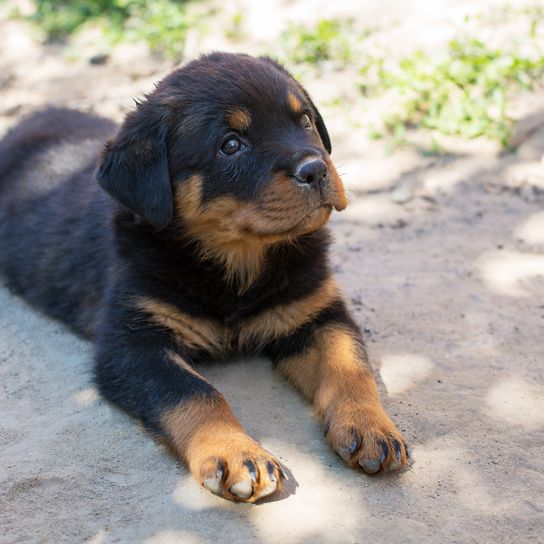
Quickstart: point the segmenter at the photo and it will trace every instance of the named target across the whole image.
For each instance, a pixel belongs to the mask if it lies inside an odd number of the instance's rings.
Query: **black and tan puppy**
[[[24,120],[0,144],[0,268],[10,287],[35,305],[96,342],[96,380],[102,395],[141,420],[151,432],[165,439],[203,485],[224,498],[252,502],[279,489],[284,474],[277,460],[246,434],[221,394],[193,368],[201,360],[220,360],[236,354],[264,353],[272,359],[278,370],[314,404],[330,445],[350,465],[369,473],[400,468],[409,458],[403,438],[381,405],[359,330],[350,316],[329,268],[327,252],[330,237],[324,227],[333,209],[341,210],[347,205],[342,184],[330,159],[331,145],[324,122],[305,90],[280,66],[269,59],[218,53],[203,57],[172,73],[127,117],[119,130],[107,120],[70,110],[48,109]]]

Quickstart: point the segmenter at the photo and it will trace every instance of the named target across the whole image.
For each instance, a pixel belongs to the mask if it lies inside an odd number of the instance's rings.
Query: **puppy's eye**
[[[309,116],[306,114],[304,114],[301,118],[301,123],[304,129],[309,129],[313,128],[313,126]]]
[[[242,146],[240,139],[236,136],[230,135],[223,143],[221,147],[222,152],[227,155],[232,155],[240,150]]]

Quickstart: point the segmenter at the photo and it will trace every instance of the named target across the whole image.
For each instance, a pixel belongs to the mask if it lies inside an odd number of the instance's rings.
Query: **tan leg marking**
[[[396,470],[407,463],[407,450],[404,440],[394,424],[385,412],[380,402],[376,383],[366,361],[361,358],[351,332],[340,327],[326,327],[317,334],[315,345],[302,355],[293,357],[281,362],[278,368],[314,405],[318,417],[324,422],[327,429],[327,438],[332,448],[352,467],[360,466],[368,473],[374,473],[382,469]]]
[[[340,291],[334,279],[330,276],[320,287],[307,297],[288,304],[279,305],[263,312],[252,319],[242,322],[238,342],[239,350],[248,345],[263,344],[289,334],[312,319],[322,310],[330,306],[332,302],[340,297]]]
[[[202,350],[216,356],[221,356],[226,353],[230,342],[227,328],[219,323],[210,319],[197,318],[186,314],[171,304],[155,299],[142,297],[137,299],[135,304],[137,308],[151,315],[151,320],[155,323],[172,331],[179,343],[191,349]]]
[[[184,403],[164,413],[162,420],[163,426],[168,432],[173,450],[183,459],[194,476],[202,485],[214,493],[230,500],[253,502],[280,489],[284,477],[278,461],[255,441],[246,434],[223,398],[219,396],[212,400],[195,399]]]

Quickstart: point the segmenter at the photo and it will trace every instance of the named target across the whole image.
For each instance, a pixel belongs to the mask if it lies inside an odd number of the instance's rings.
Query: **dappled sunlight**
[[[150,537],[144,540],[144,544],[201,544],[210,541],[200,538],[190,531],[184,530],[164,530],[156,533]]]
[[[89,539],[85,540],[85,544],[101,544],[103,543],[106,536],[106,531],[103,529],[99,531],[99,532]]]
[[[252,508],[248,513],[249,519],[262,542],[272,544],[279,542],[310,542],[316,534],[325,542],[350,541],[358,535],[368,516],[360,495],[361,483],[353,480],[364,479],[343,466],[340,471],[336,468],[329,470],[328,465],[319,455],[314,456],[304,453],[286,442],[272,441],[273,451],[281,451],[285,454],[286,462],[298,481],[303,483],[297,489],[295,494],[283,500],[268,503],[265,507]],[[296,520],[296,523],[279,523],[278,520]]]
[[[498,510],[506,512],[515,508],[512,502],[508,500],[498,498],[495,493],[488,489],[476,465],[467,451],[457,445],[450,437],[440,437],[431,442],[417,446],[415,454],[416,462],[412,470],[405,475],[406,482],[422,490],[424,495],[433,495],[438,492],[445,501],[455,500],[457,506],[487,514],[494,514]]]
[[[424,178],[424,188],[431,193],[449,193],[453,191],[456,185],[468,179],[472,179],[481,172],[489,167],[490,161],[488,157],[478,156],[458,159],[455,164],[455,168],[452,168],[450,164],[434,169]]]
[[[490,389],[485,398],[488,416],[512,425],[519,425],[528,430],[535,430],[544,426],[544,387],[532,384],[521,378],[512,375],[510,378],[504,379]]]
[[[90,406],[100,399],[97,389],[93,387],[88,387],[77,392],[72,395],[72,399],[78,404],[82,406]]]
[[[254,540],[265,544],[281,542],[309,542],[317,535],[325,541],[338,541],[341,526],[341,539],[355,538],[368,515],[361,499],[361,490],[369,485],[365,477],[350,470],[338,459],[338,466],[331,466],[329,459],[331,455],[324,441],[319,436],[320,446],[313,455],[286,441],[269,438],[266,446],[272,451],[281,452],[281,460],[289,468],[290,478],[285,484],[286,489],[295,491],[286,496],[283,491],[277,497],[272,496],[263,503],[254,505],[234,503],[215,496],[203,488],[187,473],[178,483],[172,496],[174,502],[183,508],[182,516],[205,516],[207,511],[242,516],[250,522]],[[157,534],[144,542],[152,544],[166,542],[193,542],[191,534],[183,531],[165,531]],[[286,519],[285,523],[277,522]]]
[[[380,224],[394,224],[403,219],[408,215],[405,209],[392,201],[388,194],[374,194],[362,197],[350,203],[346,210],[342,212],[341,219],[355,222],[361,224],[372,226]]]
[[[510,296],[527,296],[530,294],[529,289],[529,282],[538,277],[544,278],[544,255],[532,254],[510,251],[493,251],[484,254],[479,260],[477,266],[480,272],[481,277],[489,288],[500,294]]]
[[[225,510],[234,512],[249,505],[243,505],[241,506],[214,495],[198,483],[194,477],[186,470],[184,475],[180,480],[176,486],[172,495],[173,501],[189,511],[202,511],[211,508]]]
[[[381,358],[380,371],[380,375],[390,395],[400,394],[406,392],[425,380],[430,374],[434,366],[432,362],[425,356],[414,354],[386,354]]]
[[[515,231],[515,236],[530,244],[537,244],[544,243],[544,211],[539,211],[530,216],[530,217],[517,227]]]

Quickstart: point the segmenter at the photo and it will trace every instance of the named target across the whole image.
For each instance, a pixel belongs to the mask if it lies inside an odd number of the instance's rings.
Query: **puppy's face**
[[[269,59],[229,54],[214,54],[202,58],[169,75],[134,113],[128,116],[115,141],[109,144],[97,176],[103,187],[124,204],[157,228],[178,228],[208,244],[227,248],[247,244],[270,243],[299,236],[317,229],[326,223],[333,208],[341,211],[346,204],[343,186],[330,159],[330,140],[321,116],[302,87],[282,68]]]

